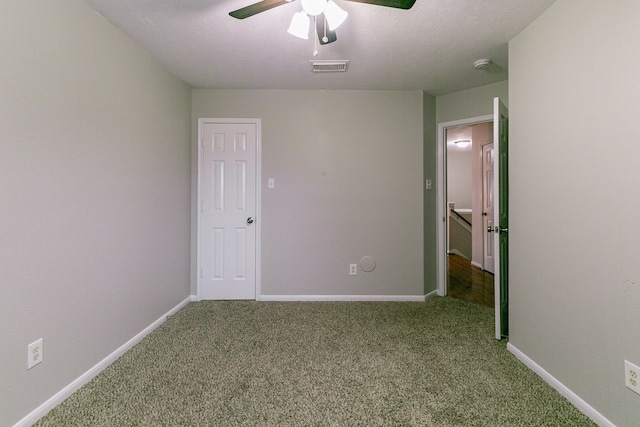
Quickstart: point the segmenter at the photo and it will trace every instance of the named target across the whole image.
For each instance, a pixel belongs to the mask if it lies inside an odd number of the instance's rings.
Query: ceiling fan
[[[321,45],[332,43],[337,40],[335,30],[346,18],[347,12],[343,10],[332,0],[301,0],[302,6],[302,11],[294,14],[288,32],[293,35],[304,39],[308,39],[310,20],[309,15],[314,18],[317,34]],[[263,0],[237,10],[230,12],[229,15],[238,19],[244,19],[279,6],[286,4],[295,0]],[[355,2],[402,9],[410,9],[414,4],[416,0],[344,0]]]

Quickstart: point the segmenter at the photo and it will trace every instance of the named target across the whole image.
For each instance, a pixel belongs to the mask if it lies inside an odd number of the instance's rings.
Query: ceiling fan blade
[[[321,45],[325,45],[337,41],[337,36],[335,31],[328,28],[325,24],[325,18],[324,14],[323,14],[316,17],[316,28],[319,41]],[[324,40],[326,36],[326,41]]]
[[[345,0],[348,1],[357,2],[382,6],[403,9],[407,10],[411,8],[414,4],[416,0]]]
[[[284,0],[264,0],[243,8],[230,12],[229,15],[235,18],[240,19],[244,19],[268,10],[285,4],[290,1]]]

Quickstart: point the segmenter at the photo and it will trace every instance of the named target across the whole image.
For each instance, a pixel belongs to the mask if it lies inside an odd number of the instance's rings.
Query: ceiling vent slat
[[[312,72],[347,72],[349,64],[349,60],[312,60],[308,62],[312,63]]]

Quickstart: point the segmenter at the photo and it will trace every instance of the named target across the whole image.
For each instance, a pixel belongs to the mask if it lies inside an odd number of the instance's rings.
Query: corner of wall
[[[437,199],[436,183],[438,179],[436,171],[437,169],[437,134],[436,111],[436,98],[428,93],[423,93],[423,159],[424,203],[423,217],[424,225],[424,293],[429,294],[436,290],[437,286]],[[426,183],[429,179],[431,182],[431,189],[427,189]]]

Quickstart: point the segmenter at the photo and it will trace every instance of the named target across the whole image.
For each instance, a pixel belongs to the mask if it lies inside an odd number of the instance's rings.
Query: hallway
[[[470,260],[462,256],[450,253],[448,259],[447,295],[452,298],[461,299],[481,305],[493,308],[495,303],[494,296],[494,275],[477,267],[472,266]]]

